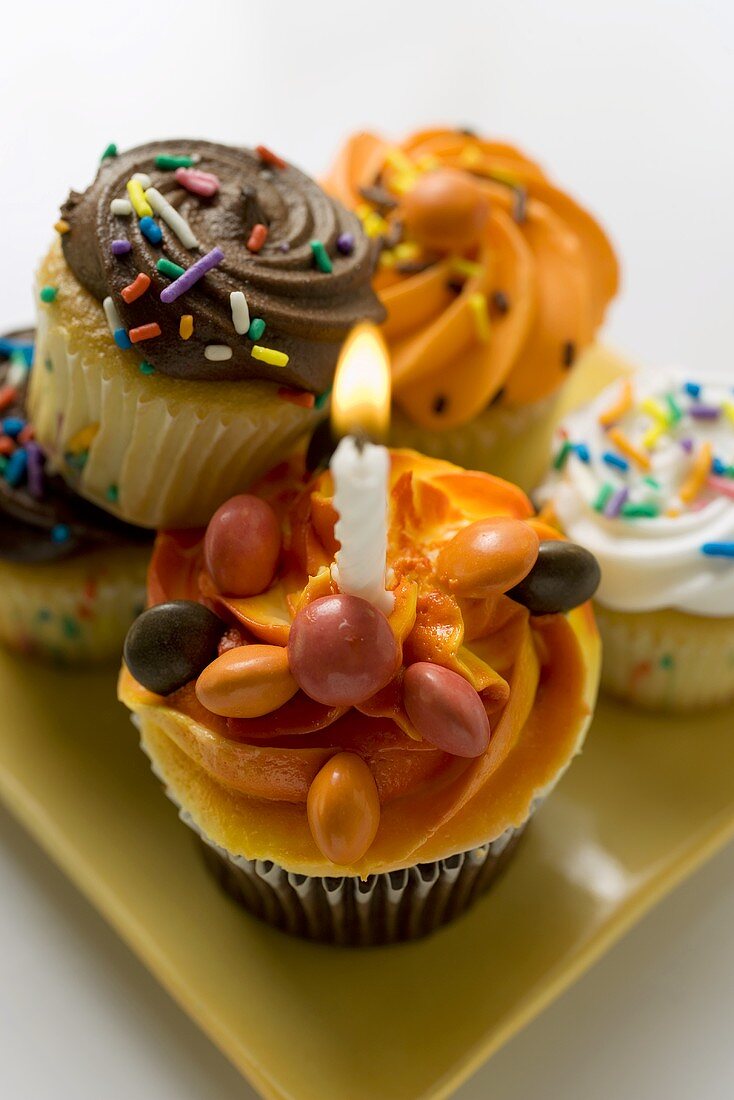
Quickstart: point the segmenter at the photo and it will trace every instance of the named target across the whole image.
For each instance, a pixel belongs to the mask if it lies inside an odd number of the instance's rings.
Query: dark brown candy
[[[329,464],[337,444],[337,440],[334,437],[329,419],[326,419],[319,424],[314,431],[309,442],[306,455],[306,467],[311,472],[326,468]]]
[[[209,609],[194,601],[179,600],[154,606],[143,612],[135,621],[128,632],[124,648],[124,660],[130,672],[143,687],[159,695],[168,695],[195,678],[216,658],[218,644],[225,628],[224,623]]]
[[[574,543],[557,540],[547,540],[540,543],[537,561],[526,577],[506,594],[523,605],[534,615],[549,614],[569,611],[592,597],[598,587],[601,576],[598,561],[590,551]]]

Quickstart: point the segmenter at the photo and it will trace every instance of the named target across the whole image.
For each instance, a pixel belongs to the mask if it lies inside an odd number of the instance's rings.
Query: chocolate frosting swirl
[[[157,322],[162,334],[135,346],[157,370],[172,377],[202,380],[268,379],[321,394],[331,383],[339,349],[349,329],[360,319],[382,320],[384,312],[370,286],[376,251],[355,217],[296,167],[272,163],[253,150],[191,140],[171,140],[144,145],[103,161],[93,184],[82,194],[72,192],[61,211],[70,228],[62,237],[65,259],[80,282],[100,301],[111,295],[126,330]],[[123,216],[111,213],[111,201],[128,197],[126,185],[136,172],[149,176],[152,185],[188,223],[199,245],[188,249],[162,217],[154,216],[163,236],[158,246],[146,238],[137,215]],[[185,269],[217,246],[225,258],[176,301],[166,304],[159,297],[173,279],[158,272],[156,264],[163,257]],[[215,175],[221,186],[210,198],[189,192],[172,171],[155,166],[160,156],[193,157],[195,170]],[[230,292],[244,291],[251,317],[265,321],[265,332],[254,340],[234,330]],[[120,294],[142,272],[151,278],[151,287],[129,304]],[[251,356],[254,343],[287,354],[287,365],[274,365]],[[257,223],[267,227],[267,238],[259,253],[247,249],[250,233]],[[329,273],[319,270],[311,244],[314,240],[322,243],[334,269]],[[207,345],[224,345],[232,350],[231,358],[213,361],[204,355]],[[193,334],[186,340],[179,333],[183,315],[193,316]],[[124,255],[113,255],[112,241],[127,239],[133,248]]]
[[[120,521],[73,493],[60,476],[51,475],[44,470],[42,494],[33,495],[26,479],[14,488],[0,473],[0,559],[14,563],[37,564],[58,561],[94,548],[130,544],[141,545],[151,540],[151,533]],[[7,418],[25,419],[26,396],[28,376],[27,371],[25,381],[16,387],[16,397],[0,414],[0,424]],[[7,334],[6,341],[22,345],[33,343],[35,334],[32,329]],[[10,356],[7,350],[0,350],[0,390],[7,384],[10,367]],[[66,527],[65,538],[55,541],[51,531],[60,527]]]

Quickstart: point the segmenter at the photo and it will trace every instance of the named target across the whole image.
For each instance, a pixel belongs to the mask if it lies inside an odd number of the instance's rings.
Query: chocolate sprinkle
[[[433,405],[433,411],[438,415],[443,414],[448,406],[448,398],[444,395],[438,395],[434,398]]]
[[[500,315],[505,315],[510,310],[510,302],[506,293],[502,290],[498,290],[493,292],[490,299],[492,308]]]
[[[574,363],[576,356],[576,346],[574,342],[569,340],[564,343],[562,347],[562,365],[568,370]]]
[[[524,224],[527,214],[527,203],[528,197],[527,190],[522,187],[516,187],[514,190],[513,209],[512,214],[513,218],[517,224]]]
[[[391,193],[381,186],[377,185],[365,186],[359,188],[359,193],[364,200],[384,210],[392,210],[398,205],[397,201]]]

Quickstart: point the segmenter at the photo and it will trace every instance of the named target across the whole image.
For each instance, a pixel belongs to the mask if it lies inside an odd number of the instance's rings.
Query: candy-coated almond
[[[203,670],[196,683],[196,694],[200,703],[215,714],[237,718],[255,718],[272,712],[287,702],[297,692],[297,685],[289,670],[287,651],[284,647],[269,645],[244,645],[226,651]]]
[[[368,851],[378,830],[380,818],[380,802],[375,780],[367,764],[355,753],[343,752],[333,757],[317,774],[310,787],[307,800],[307,815],[313,837],[321,853],[333,863],[340,866],[352,865]]]
[[[463,251],[478,242],[489,215],[489,203],[485,190],[467,174],[453,168],[443,168],[424,174],[402,200],[401,214],[411,236],[427,248],[455,252]]]
[[[481,698],[471,684],[460,675],[445,667],[427,662],[417,662],[406,669],[403,686],[405,707],[411,721],[424,740],[444,751],[460,757],[474,758],[485,752],[489,744],[490,732],[489,720]]]
[[[451,592],[460,597],[479,598],[504,592],[516,585],[530,572],[538,556],[539,542],[537,534],[526,522],[510,517],[495,517],[476,522],[460,530],[442,550],[437,560],[436,571],[439,578]]]

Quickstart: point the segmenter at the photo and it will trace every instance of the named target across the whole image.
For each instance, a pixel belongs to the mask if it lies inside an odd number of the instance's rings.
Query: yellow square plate
[[[0,662],[0,797],[125,939],[169,991],[265,1097],[286,1100],[431,1100],[448,1096],[466,1076],[574,980],[646,910],[734,834],[734,711],[684,718],[648,717],[607,702],[600,705],[583,754],[539,813],[503,880],[465,917],[427,941],[390,948],[353,952],[292,940],[246,916],[209,880],[190,834],[162,794],[123,709],[115,701],[115,675],[109,672],[64,674],[2,654]]]
[[[265,1096],[294,1100],[425,1100],[447,1096],[477,1066],[566,987],[661,896],[734,834],[734,712],[727,710],[692,720],[642,716],[607,702],[601,704],[584,753],[542,809],[502,881],[469,915],[425,942],[363,952],[323,947],[291,939],[246,916],[210,882],[190,834],[161,792],[124,711],[114,702],[114,675],[99,673],[66,675],[2,656],[0,660],[0,793],[8,806],[106,917],[178,1001]]]

